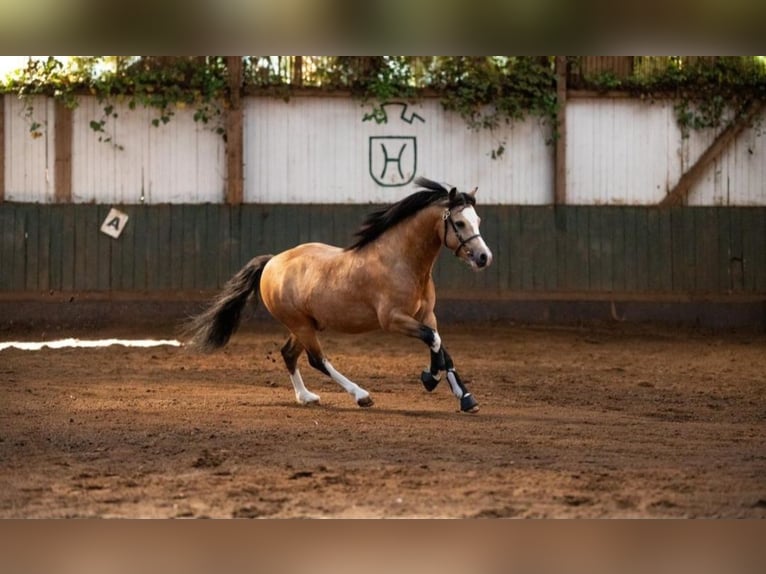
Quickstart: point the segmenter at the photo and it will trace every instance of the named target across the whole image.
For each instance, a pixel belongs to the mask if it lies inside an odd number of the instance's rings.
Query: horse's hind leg
[[[300,343],[305,347],[311,366],[330,377],[350,394],[353,396],[358,406],[363,407],[368,407],[373,405],[373,401],[368,391],[351,381],[335,369],[330,362],[324,355],[318,340],[316,334],[313,330],[304,330],[299,334]]]
[[[305,348],[292,333],[281,349],[281,353],[283,357],[285,364],[290,374],[290,378],[294,388],[297,402],[304,404],[314,404],[319,402],[320,398],[317,394],[311,392],[306,388],[297,365],[298,358]]]

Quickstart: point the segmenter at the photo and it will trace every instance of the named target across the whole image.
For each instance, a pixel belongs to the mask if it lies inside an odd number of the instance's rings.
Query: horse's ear
[[[475,187],[468,195],[472,196],[470,197],[475,197],[478,190],[478,187]]]
[[[454,202],[457,194],[457,189],[456,187],[452,187],[449,192],[449,200],[450,202]]]

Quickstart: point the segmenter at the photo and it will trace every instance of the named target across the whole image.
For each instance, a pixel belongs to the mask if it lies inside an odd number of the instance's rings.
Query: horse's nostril
[[[482,266],[486,265],[487,261],[487,257],[486,253],[481,253],[479,257],[479,264]]]

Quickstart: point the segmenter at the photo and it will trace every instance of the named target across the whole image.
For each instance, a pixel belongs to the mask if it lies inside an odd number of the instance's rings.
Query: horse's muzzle
[[[472,252],[470,259],[471,263],[478,269],[482,269],[487,267],[491,265],[493,258],[492,254],[490,250],[485,248]]]

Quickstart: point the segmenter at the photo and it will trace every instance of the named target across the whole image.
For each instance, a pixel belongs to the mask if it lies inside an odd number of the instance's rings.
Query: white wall
[[[550,204],[553,196],[553,146],[545,144],[551,134],[535,119],[494,130],[470,130],[457,114],[445,112],[433,98],[414,104],[387,106],[388,123],[361,120],[370,108],[349,97],[293,97],[288,101],[266,97],[244,98],[245,201],[267,203],[374,203],[394,201],[413,191],[412,175],[421,175],[468,189],[478,185],[481,203],[514,204]],[[169,123],[156,128],[149,123],[158,112],[141,108],[130,110],[124,103],[116,105],[118,119],[109,119],[105,128],[113,143],[100,142],[88,122],[102,118],[102,105],[93,97],[83,97],[73,116],[72,191],[75,202],[128,203],[184,203],[223,202],[226,193],[225,143],[210,127],[193,122],[193,108],[178,109]],[[684,139],[675,121],[672,102],[645,102],[624,98],[573,98],[567,104],[567,197],[570,204],[621,204],[650,205],[658,203],[715,138],[715,131],[694,132]],[[6,201],[45,202],[53,201],[54,107],[52,100],[33,99],[34,119],[43,125],[41,138],[31,138],[22,100],[5,96]],[[748,129],[710,168],[688,197],[690,205],[766,205],[766,148],[758,129]],[[502,143],[506,151],[496,160],[489,156]],[[385,163],[382,144],[392,161]],[[401,163],[393,161],[401,149]]]
[[[4,97],[5,129],[5,199],[9,201],[24,202],[52,202],[54,193],[54,100],[41,97],[35,97],[25,101],[9,95]],[[33,121],[40,124],[39,137],[34,137],[30,131]],[[25,117],[29,106],[33,118]]]
[[[482,203],[538,204],[551,202],[553,149],[545,144],[546,132],[533,120],[500,129],[495,133],[468,130],[464,121],[457,115],[445,113],[437,100],[428,100],[414,104],[386,106],[388,121],[382,124],[362,120],[370,108],[348,98],[296,97],[287,102],[272,98],[249,98],[245,108],[245,198],[247,202],[310,203],[359,203],[396,201],[413,190],[412,181],[413,173],[468,189],[478,185]],[[490,154],[503,140],[506,150],[500,159],[491,159]],[[384,161],[383,145],[391,161],[401,153],[401,163]]]
[[[194,109],[176,109],[169,123],[156,127],[150,122],[159,115],[156,110],[139,107],[131,111],[125,102],[114,104],[118,118],[108,117],[103,133],[95,132],[89,125],[91,120],[103,118],[103,104],[99,104],[96,98],[82,98],[73,115],[72,174],[72,195],[75,202],[128,203],[188,203],[223,202],[225,195],[225,164],[223,139],[209,128],[193,120]],[[111,138],[111,142],[99,141],[99,137]]]
[[[675,185],[683,173],[690,168],[713,141],[720,130],[692,131],[686,139],[676,123],[672,102],[642,102],[631,99],[570,99],[567,109],[567,199],[570,204],[628,204],[649,205],[658,203]],[[746,129],[733,146],[729,147],[707,171],[702,181],[692,188],[688,197],[688,205],[766,205],[766,152],[764,139],[757,129]]]

